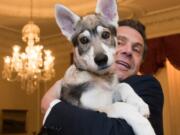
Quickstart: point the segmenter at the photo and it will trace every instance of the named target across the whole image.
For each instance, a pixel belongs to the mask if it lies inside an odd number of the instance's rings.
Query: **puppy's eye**
[[[101,37],[104,39],[108,39],[110,36],[110,32],[106,31],[103,31]]]
[[[83,44],[87,44],[89,41],[89,39],[85,36],[82,37],[78,40]]]

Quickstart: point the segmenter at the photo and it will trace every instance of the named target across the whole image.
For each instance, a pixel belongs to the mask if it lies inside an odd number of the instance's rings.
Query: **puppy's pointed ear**
[[[59,4],[55,5],[55,18],[57,23],[61,30],[63,34],[64,35],[69,39],[67,40],[71,40],[72,36],[73,35],[75,31],[75,27],[76,23],[80,20],[80,17],[67,8],[62,5],[57,5]]]
[[[98,13],[102,15],[105,19],[106,20],[110,23],[117,27],[118,22],[119,16],[118,18],[117,4],[116,0],[98,0],[97,2],[96,9],[96,13]]]

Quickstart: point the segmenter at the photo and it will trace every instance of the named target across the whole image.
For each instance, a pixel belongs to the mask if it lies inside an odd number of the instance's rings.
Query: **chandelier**
[[[9,81],[13,81],[17,80],[21,82],[21,88],[27,90],[25,91],[29,94],[34,92],[34,90],[38,89],[40,85],[40,82],[45,82],[52,79],[55,75],[54,65],[54,61],[55,57],[52,56],[52,52],[49,50],[43,50],[43,45],[36,45],[36,43],[40,41],[39,35],[40,33],[40,28],[36,24],[31,21],[23,27],[22,32],[22,40],[28,44],[25,48],[25,52],[21,52],[21,48],[18,44],[13,46],[13,51],[12,56],[8,56],[4,57],[4,65],[2,73],[3,78]],[[32,7],[31,9],[31,19],[32,17]]]

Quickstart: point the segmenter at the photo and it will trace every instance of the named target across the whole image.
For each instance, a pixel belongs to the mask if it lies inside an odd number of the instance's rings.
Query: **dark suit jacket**
[[[64,102],[60,102],[53,107],[50,113],[47,118],[44,126],[43,129],[40,134],[44,134],[45,132],[49,135],[134,135],[132,128],[127,124],[125,120],[121,119],[108,118],[105,113],[96,112],[96,111],[87,110],[77,107],[76,107]],[[163,135],[162,111],[163,107],[163,95],[161,87],[159,83],[154,77],[147,75],[139,76],[135,75],[123,81],[124,82],[126,82],[131,85],[131,86],[140,97],[149,105],[150,111],[151,114],[149,119],[157,135]]]

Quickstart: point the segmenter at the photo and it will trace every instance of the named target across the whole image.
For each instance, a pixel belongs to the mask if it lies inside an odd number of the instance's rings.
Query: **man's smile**
[[[132,67],[129,65],[130,64],[126,62],[121,60],[116,60],[115,63],[116,63],[118,68],[125,71],[130,69]]]

